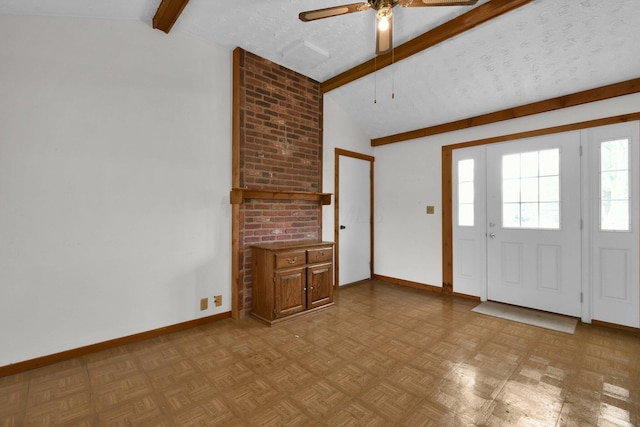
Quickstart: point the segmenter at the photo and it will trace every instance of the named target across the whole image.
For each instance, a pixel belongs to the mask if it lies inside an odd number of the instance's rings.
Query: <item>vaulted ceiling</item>
[[[404,59],[394,56],[392,65],[386,67],[384,58],[375,59],[375,11],[371,10],[305,23],[298,19],[299,12],[355,2],[352,0],[234,0],[225,2],[208,0],[171,0],[187,3],[168,37],[177,32],[191,33],[231,49],[238,46],[322,82],[371,60],[377,71],[329,91],[327,95],[341,105],[372,139],[480,115],[640,77],[640,0],[481,0],[474,6],[408,8],[394,7],[394,45],[399,46],[425,33],[423,40],[430,47]],[[0,13],[110,18],[140,20],[151,25],[161,0],[0,0]],[[511,3],[518,3],[518,7],[436,44],[438,31],[450,21],[465,23],[467,14],[499,4],[506,7]]]

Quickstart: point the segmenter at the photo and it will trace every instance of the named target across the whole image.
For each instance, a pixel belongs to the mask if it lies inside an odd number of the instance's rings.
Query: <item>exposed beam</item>
[[[392,58],[394,62],[400,61],[458,35],[499,16],[518,8],[535,0],[493,0],[479,6],[411,40],[396,47],[393,52],[381,55],[327,80],[321,84],[322,91],[325,93],[356,80],[392,64]]]
[[[190,0],[162,0],[153,19],[153,28],[164,31],[165,33],[169,33],[175,23],[181,14],[183,10],[189,1]]]
[[[482,139],[463,142],[447,145],[442,147],[442,152],[464,148],[486,145],[517,140],[567,132],[616,124],[631,122],[640,120],[640,112],[633,112],[619,115],[579,122],[532,130],[516,133],[496,136]]]
[[[558,97],[482,115],[442,124],[379,138],[371,139],[371,146],[379,146],[464,129],[527,116],[588,103],[640,92],[640,78],[634,79]]]

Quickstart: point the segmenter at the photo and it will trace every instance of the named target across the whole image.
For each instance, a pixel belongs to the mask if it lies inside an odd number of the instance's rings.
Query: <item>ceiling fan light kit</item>
[[[390,26],[390,22],[392,15],[392,11],[390,7],[384,7],[377,11],[376,17],[378,22],[377,27],[379,31],[387,31]]]
[[[303,12],[299,13],[299,20],[306,22],[373,9],[376,11],[376,54],[379,55],[387,53],[393,49],[393,33],[392,29],[393,23],[393,19],[392,8],[396,6],[407,7],[457,6],[471,6],[476,4],[478,0],[368,0],[367,2],[344,5]]]
[[[391,7],[383,7],[377,11],[376,16],[376,54],[379,55],[391,51],[393,45],[392,41],[393,29],[392,12]]]

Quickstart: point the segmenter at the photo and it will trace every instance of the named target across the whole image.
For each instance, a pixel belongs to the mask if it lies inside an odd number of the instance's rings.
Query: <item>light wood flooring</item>
[[[637,426],[640,418],[640,337],[637,333],[581,324],[573,336],[470,312],[476,302],[373,281],[339,289],[335,308],[270,328],[252,319],[222,321],[0,379],[0,426],[101,425],[186,426],[276,426],[293,425],[362,426]]]

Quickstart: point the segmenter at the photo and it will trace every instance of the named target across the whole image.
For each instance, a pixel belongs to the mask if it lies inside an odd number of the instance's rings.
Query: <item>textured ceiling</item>
[[[349,113],[370,137],[379,137],[482,114],[603,85],[640,77],[640,0],[536,0],[531,3],[421,53],[333,91],[328,94]],[[189,32],[231,49],[238,46],[318,80],[322,81],[374,57],[374,14],[372,10],[306,23],[297,20],[298,12],[354,2],[354,0],[191,0],[171,32]],[[161,0],[0,0],[0,13],[113,18],[139,20],[150,23]],[[467,11],[469,7],[398,8],[394,9],[395,45],[400,44]],[[489,0],[481,0],[475,7]]]
[[[379,137],[457,120],[640,77],[640,0],[538,0],[449,41],[425,51],[400,63],[330,93],[367,131],[371,137]],[[390,97],[391,87],[395,86],[395,100]],[[377,86],[377,103],[371,100]]]
[[[0,13],[51,16],[66,16],[112,18],[151,21],[161,0],[110,0],[106,1],[96,0],[0,0]]]
[[[190,0],[174,30],[191,32],[231,48],[238,46],[320,81],[326,80],[375,56],[375,13],[373,9],[361,12],[305,23],[298,20],[298,14],[304,11],[357,2],[357,0],[234,0],[221,5],[221,1],[201,0]],[[396,44],[406,41],[469,10],[469,7],[437,7],[405,9],[397,6],[394,10],[394,33]],[[284,53],[304,41],[329,55],[322,62],[310,63],[295,67],[295,57],[287,57]]]

